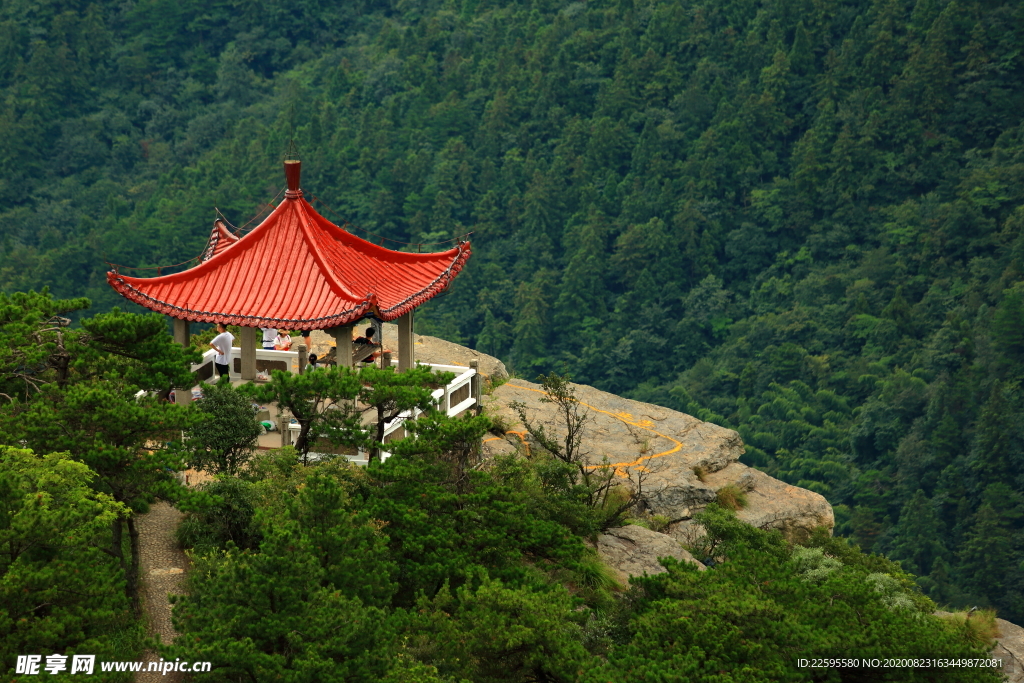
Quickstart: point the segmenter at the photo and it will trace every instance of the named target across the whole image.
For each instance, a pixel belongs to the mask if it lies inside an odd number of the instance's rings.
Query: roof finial
[[[284,167],[288,189],[289,193],[299,192],[301,169],[301,161],[294,159],[286,159],[284,162]]]

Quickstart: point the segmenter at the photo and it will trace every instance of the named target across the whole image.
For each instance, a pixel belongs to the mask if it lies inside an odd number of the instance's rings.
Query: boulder
[[[996,618],[996,624],[1000,633],[997,639],[997,644],[992,653],[991,657],[1002,659],[1003,664],[1002,671],[1008,683],[1024,683],[1024,628],[1002,619]]]
[[[672,537],[635,525],[629,525],[612,529],[597,537],[597,550],[602,559],[615,573],[620,583],[627,587],[630,577],[661,574],[667,570],[659,563],[659,558],[671,557],[682,562],[691,562],[703,571],[705,566],[699,562]]]
[[[692,531],[684,521],[716,499],[718,490],[732,483],[746,493],[747,504],[739,513],[739,518],[758,527],[779,529],[791,540],[802,540],[818,526],[831,530],[835,522],[830,504],[819,494],[784,483],[738,462],[745,448],[736,432],[660,406],[633,401],[584,385],[574,385],[578,398],[589,415],[583,445],[589,463],[609,462],[629,485],[640,485],[651,512],[681,521],[672,532],[685,541]],[[499,418],[509,431],[505,438],[491,436],[484,445],[486,455],[507,451],[524,442],[527,448],[534,447],[510,404],[523,403],[528,419],[556,438],[564,438],[564,427],[559,424],[553,405],[542,400],[545,396],[539,385],[513,378],[485,397],[484,411]]]
[[[825,527],[831,529],[834,524],[833,509],[821,495],[777,480],[758,470],[736,463],[732,463],[724,469],[704,476],[704,483],[717,491],[731,484],[744,493],[748,504],[737,512],[738,519],[763,529],[778,529],[791,541],[804,541],[816,527]]]

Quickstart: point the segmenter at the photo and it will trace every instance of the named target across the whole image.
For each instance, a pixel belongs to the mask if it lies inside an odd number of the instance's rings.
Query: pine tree
[[[928,575],[940,560],[944,559],[947,551],[942,542],[944,535],[944,529],[937,515],[932,502],[920,488],[901,510],[899,521],[890,532],[892,539],[887,544],[887,556],[900,562],[905,570],[920,576]]]
[[[504,357],[511,349],[513,336],[512,327],[507,321],[500,319],[493,314],[489,307],[484,312],[484,321],[481,329],[477,337],[475,348],[483,353],[497,357]]]
[[[221,474],[236,475],[256,449],[262,429],[256,420],[251,400],[233,389],[227,379],[222,378],[218,384],[205,386],[203,399],[197,406],[197,419],[185,433],[184,445],[190,451],[188,461],[191,468]]]
[[[34,653],[71,652],[131,656],[135,653],[119,651],[108,635],[127,625],[125,617],[129,604],[125,598],[117,561],[103,550],[109,545],[111,527],[129,512],[125,507],[91,486],[97,476],[87,466],[63,454],[37,455],[27,450],[0,446],[0,657],[11,667],[17,656]]]
[[[1017,471],[1024,452],[1022,448],[1021,420],[1022,416],[1016,390],[997,381],[993,386],[986,401],[980,411],[969,460],[971,478],[979,489],[990,483],[1004,480],[1009,473]]]
[[[189,595],[177,597],[173,610],[174,625],[182,635],[174,645],[163,647],[163,657],[212,662],[217,672],[259,680],[269,676],[292,681],[314,680],[336,682],[383,677],[396,646],[394,627],[380,608],[364,606],[358,598],[349,597],[327,580],[316,549],[296,522],[285,521],[269,524],[258,552],[241,551],[230,545],[227,550],[198,558],[192,572],[196,577]],[[363,569],[387,573],[387,567],[373,564]],[[346,577],[353,584],[362,577]]]
[[[914,326],[911,309],[904,296],[902,286],[898,286],[890,302],[882,312],[882,315],[890,318],[895,322],[900,333],[907,336],[912,336],[914,332]]]
[[[961,585],[980,599],[986,599],[991,604],[998,606],[1002,603],[1006,591],[1009,587],[1009,577],[1017,570],[1016,554],[1011,530],[991,505],[983,504],[973,517],[973,522],[962,543],[958,552],[959,565],[958,569]]]
[[[331,367],[299,375],[277,370],[272,372],[271,381],[265,384],[244,384],[238,389],[242,394],[260,403],[274,402],[289,412],[301,426],[294,446],[304,460],[319,438],[333,439],[337,444],[353,446],[361,443],[365,435],[352,403],[362,386],[357,375],[348,368]]]
[[[1024,360],[1024,292],[1020,286],[1004,293],[1002,300],[997,307],[992,321],[993,341],[997,351],[1010,360],[1018,362]]]
[[[571,237],[572,250],[567,250],[568,261],[562,276],[562,280],[555,306],[555,319],[558,338],[571,347],[575,345],[572,340],[577,340],[583,319],[587,317],[603,318],[606,313],[607,292],[605,282],[607,270],[605,254],[604,217],[592,207],[586,220]]]
[[[553,293],[552,280],[555,273],[543,270],[535,272],[531,280],[521,283],[516,291],[514,320],[513,325],[514,342],[512,352],[512,360],[517,368],[532,368],[544,362],[548,355],[547,345],[551,336],[550,321],[550,310]]]
[[[141,610],[138,591],[138,572],[140,564],[139,534],[134,513],[144,512],[157,495],[170,500],[177,499],[182,490],[173,472],[183,470],[184,453],[178,441],[182,429],[189,424],[190,413],[175,405],[136,398],[136,387],[109,382],[93,381],[74,384],[63,390],[50,384],[30,403],[16,411],[0,412],[0,433],[9,442],[19,442],[40,453],[48,448],[68,453],[96,473],[95,487],[123,506],[127,514],[113,522],[109,552],[120,560],[126,581],[126,591],[137,613]],[[128,528],[129,554],[125,556],[122,544],[122,524]]]

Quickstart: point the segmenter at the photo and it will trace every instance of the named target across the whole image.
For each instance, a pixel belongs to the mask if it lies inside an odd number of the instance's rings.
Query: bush
[[[590,550],[557,576],[560,581],[566,584],[577,596],[582,598],[588,604],[604,608],[611,606],[614,600],[613,594],[621,592],[624,588],[613,570],[605,564],[596,551]]]
[[[989,647],[993,645],[995,640],[1000,634],[996,619],[996,611],[991,609],[984,609],[971,612],[967,611],[940,614],[940,618],[955,632],[959,632],[968,642],[981,647]]]
[[[730,484],[717,491],[716,496],[716,502],[723,507],[736,511],[746,508],[747,500],[745,493],[735,485]]]
[[[242,549],[257,547],[260,541],[260,534],[253,523],[257,500],[257,493],[254,483],[231,477],[224,477],[201,485],[198,490],[209,495],[207,504],[201,510],[187,514],[177,529],[177,539],[180,547],[193,549],[198,553],[224,548],[229,540]]]
[[[251,457],[256,448],[262,429],[256,419],[251,401],[233,388],[224,377],[218,384],[204,386],[204,398],[196,404],[198,419],[185,433],[185,445],[189,452],[189,463],[193,468],[213,473],[237,474]]]
[[[648,511],[644,511],[629,519],[628,523],[643,527],[652,531],[659,533],[667,533],[671,525],[672,521],[668,516],[659,514],[652,514]]]

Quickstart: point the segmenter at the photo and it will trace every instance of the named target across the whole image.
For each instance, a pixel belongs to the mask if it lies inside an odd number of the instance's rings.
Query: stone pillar
[[[290,431],[289,427],[290,423],[290,419],[282,410],[278,416],[278,426],[280,431],[281,441],[281,447],[283,448],[290,445]]]
[[[240,371],[242,381],[253,381],[256,377],[256,336],[257,328],[251,327],[242,327],[240,340],[241,354]]]
[[[172,318],[173,324],[173,338],[176,343],[187,347],[190,343],[190,336],[189,321],[181,319]],[[190,387],[175,387],[173,392],[174,394],[174,403],[178,405],[186,405],[192,402],[191,390]]]
[[[188,320],[173,318],[173,337],[175,342],[183,346],[188,346],[190,343],[190,325]]]
[[[392,355],[390,351],[382,352],[381,359],[381,368],[390,368],[392,365]]]
[[[399,372],[414,368],[416,364],[415,357],[415,336],[413,330],[413,311],[412,311],[397,319],[398,333],[398,346]]]
[[[298,373],[303,374],[308,362],[308,352],[305,344],[298,344],[297,348],[298,358]]]
[[[325,330],[335,339],[336,346],[336,350],[335,354],[337,366],[353,368],[352,355],[352,335],[353,325],[349,324]]]
[[[476,358],[470,361],[470,368],[474,370],[475,374],[470,378],[470,395],[474,400],[474,411],[479,415],[482,407],[481,392],[482,385],[481,380],[481,376],[479,373],[479,362]]]

